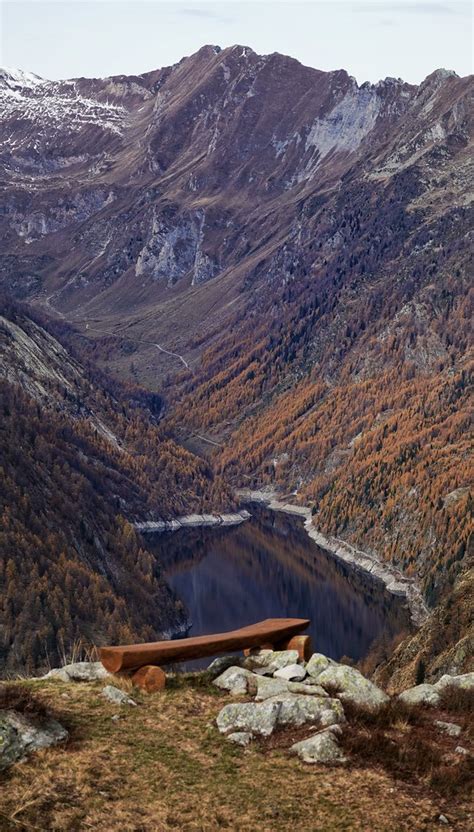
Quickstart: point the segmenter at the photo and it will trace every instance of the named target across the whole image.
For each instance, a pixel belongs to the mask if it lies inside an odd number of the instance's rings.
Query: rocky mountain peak
[[[48,82],[36,74],[19,69],[6,67],[0,67],[0,82],[11,89],[19,88],[23,89],[32,88]]]

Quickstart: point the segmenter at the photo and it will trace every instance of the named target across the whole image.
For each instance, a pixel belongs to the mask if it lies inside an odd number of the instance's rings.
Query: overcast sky
[[[305,64],[324,70],[344,68],[361,83],[366,80],[376,81],[387,76],[401,77],[416,84],[436,68],[445,67],[465,76],[472,72],[472,3],[453,0],[318,0],[259,2],[255,0],[204,2],[197,0],[99,0],[92,2],[77,0],[0,0],[0,65],[25,69],[51,79],[119,74],[135,74],[172,64],[206,44],[225,46],[240,44],[249,46],[262,55],[277,51],[295,57]]]

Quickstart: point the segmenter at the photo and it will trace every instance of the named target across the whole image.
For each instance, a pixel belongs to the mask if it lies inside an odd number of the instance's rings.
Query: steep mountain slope
[[[97,643],[113,640],[150,639],[165,631],[180,629],[186,623],[181,605],[160,577],[160,565],[144,548],[130,521],[135,518],[165,516],[227,499],[225,488],[220,495],[208,466],[175,444],[155,423],[149,405],[156,406],[158,397],[116,387],[91,368],[87,371],[54,337],[20,311],[6,305],[0,320],[0,475],[0,575],[3,588],[0,606],[0,671],[40,667],[69,651],[76,640]]]
[[[472,520],[472,472],[469,455],[470,403],[472,371],[472,80],[438,69],[416,88],[396,78],[359,86],[345,71],[318,72],[282,55],[259,56],[246,47],[207,47],[174,66],[141,76],[52,83],[7,72],[0,78],[3,200],[0,278],[15,294],[72,323],[97,359],[118,375],[164,391],[169,404],[168,426],[183,439],[192,431],[213,441],[213,466],[234,484],[274,484],[314,507],[316,525],[392,561],[420,579],[431,605],[443,597],[467,566]]]
[[[371,215],[378,211],[378,227],[373,229],[367,270],[380,253],[397,256],[409,231],[458,204],[461,222],[467,186],[470,81],[439,70],[417,88],[394,79],[359,87],[344,70],[324,74],[278,54],[261,57],[245,47],[206,47],[175,66],[139,77],[47,82],[4,75],[0,83],[4,207],[0,231],[5,242],[1,262],[3,280],[19,294],[32,296],[78,322],[88,320],[90,334],[119,330],[140,341],[136,366],[150,384],[155,374],[182,369],[152,347],[159,335],[165,347],[187,355],[194,366],[205,344],[224,331],[237,310],[256,309],[269,281],[273,289],[308,277],[321,283],[327,258],[362,259],[350,239],[358,230],[348,217],[340,229],[341,212],[349,213],[354,203]],[[393,206],[388,215],[380,213],[387,189]],[[383,240],[383,223],[395,226]],[[401,227],[396,227],[402,213],[409,213]],[[423,206],[427,193],[434,206]]]

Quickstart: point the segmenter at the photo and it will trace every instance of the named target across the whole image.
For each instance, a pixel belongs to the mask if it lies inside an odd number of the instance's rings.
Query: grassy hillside
[[[0,828],[8,832],[96,830],[102,832],[121,829],[125,832],[215,832],[226,829],[235,832],[321,832],[350,830],[390,832],[433,831],[440,828],[440,813],[448,818],[447,830],[469,829],[469,795],[464,762],[455,777],[444,757],[451,759],[455,741],[432,733],[433,714],[370,726],[356,718],[346,738],[353,762],[336,768],[305,765],[285,751],[292,739],[299,739],[302,729],[285,730],[244,750],[233,746],[217,732],[214,719],[229,697],[208,684],[204,675],[171,680],[166,692],[149,696],[133,693],[140,706],[126,709],[110,704],[100,697],[101,683],[69,685],[57,682],[27,681],[27,689],[53,712],[71,732],[68,745],[39,752],[4,773],[0,791]],[[435,714],[468,725],[465,713]],[[403,759],[389,750],[396,743],[405,749]]]

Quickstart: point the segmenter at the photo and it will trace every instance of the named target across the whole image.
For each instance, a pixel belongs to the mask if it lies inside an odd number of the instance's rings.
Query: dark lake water
[[[189,636],[230,630],[272,617],[302,617],[311,619],[310,632],[315,650],[339,660],[344,655],[356,660],[365,656],[374,642],[386,637],[390,639],[409,626],[409,614],[404,603],[386,591],[380,583],[360,575],[319,548],[307,535],[300,519],[251,505],[252,518],[238,526],[224,528],[203,528],[183,530],[148,537],[149,546],[159,557],[164,566],[167,581],[186,606],[191,626]]]

